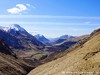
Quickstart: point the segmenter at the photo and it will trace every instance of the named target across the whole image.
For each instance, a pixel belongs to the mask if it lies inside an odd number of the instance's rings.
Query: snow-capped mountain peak
[[[3,31],[10,32],[12,30],[17,31],[26,32],[26,30],[18,25],[19,24],[13,24],[8,27],[4,27],[0,26],[0,30],[5,30]]]
[[[21,27],[17,24],[14,24],[10,26],[9,29],[13,29],[17,31],[25,31],[25,29]]]
[[[0,30],[8,31],[10,29],[7,27],[0,26]]]

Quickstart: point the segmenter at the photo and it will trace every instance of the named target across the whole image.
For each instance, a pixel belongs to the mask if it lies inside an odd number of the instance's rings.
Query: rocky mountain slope
[[[1,39],[0,40],[0,52],[3,53],[11,55],[14,55],[13,51],[12,51],[6,43]]]
[[[12,48],[12,52],[16,54],[16,57],[21,58],[27,59],[33,61],[35,60],[33,59],[38,60],[39,60],[45,56],[46,56],[50,53],[46,52],[45,51],[44,53],[43,48],[46,46],[38,40],[33,36],[30,34],[23,28],[16,24],[13,24],[15,25],[11,25],[10,27],[0,27],[0,38],[4,40],[8,45],[10,48],[11,50]],[[5,52],[7,51],[2,51]]]
[[[16,56],[13,52],[4,41],[0,39],[0,75],[25,75],[33,68],[35,67],[28,62],[26,62],[22,59],[20,59],[16,58]]]
[[[22,49],[25,50],[35,49],[39,48],[43,48],[44,46],[44,44],[39,41],[33,36],[30,34],[23,28],[16,24],[13,25],[9,26],[11,27],[0,27],[0,38],[4,40],[11,48],[17,49],[21,49],[22,51]]]
[[[58,59],[48,63],[40,66],[31,71],[28,75],[99,75],[100,73],[100,29],[99,29],[97,30],[96,30],[90,34],[91,35],[87,38],[86,38],[78,43],[71,47],[64,56]]]

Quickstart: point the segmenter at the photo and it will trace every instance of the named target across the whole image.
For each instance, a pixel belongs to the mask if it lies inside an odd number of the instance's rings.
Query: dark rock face
[[[7,32],[6,32],[2,30],[0,30],[0,38],[4,40],[9,46],[17,49],[18,48],[22,48],[22,46],[20,44],[19,40],[14,36],[13,36]]]
[[[21,47],[22,48],[30,49],[36,47],[43,47],[44,45],[33,36],[27,32],[23,32],[17,31],[13,34],[11,33],[9,33],[13,35],[12,36],[16,38],[17,39],[18,39],[19,44]]]
[[[0,39],[0,52],[11,55],[13,55],[13,52],[12,51],[4,41]]]

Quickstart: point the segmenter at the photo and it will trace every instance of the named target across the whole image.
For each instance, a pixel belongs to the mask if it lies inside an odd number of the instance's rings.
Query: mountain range
[[[66,47],[62,45],[55,45],[56,43],[54,44],[44,36],[39,34],[34,36],[30,34],[23,28],[17,24],[14,24],[8,27],[0,27],[0,38],[5,41],[12,50],[17,56],[17,57],[26,58],[31,59],[29,60],[34,60],[34,56],[36,60],[37,58],[38,60],[42,58],[42,56],[47,56],[53,52],[54,54],[57,50],[58,53],[58,51],[62,51],[76,43],[77,42],[73,43],[69,43],[71,44],[67,46]],[[68,40],[70,38],[75,38],[72,36],[65,35],[56,40],[65,39],[63,40]]]
[[[61,36],[56,38],[52,38],[50,41],[54,44],[60,43],[71,38],[75,38],[75,36],[67,35],[63,35]]]
[[[44,44],[39,41],[33,36],[27,32],[24,28],[20,27],[18,24],[14,24],[9,27],[0,27],[0,38],[4,40],[7,44],[9,44],[10,47],[16,49],[31,50],[29,49],[43,48],[44,46]]]

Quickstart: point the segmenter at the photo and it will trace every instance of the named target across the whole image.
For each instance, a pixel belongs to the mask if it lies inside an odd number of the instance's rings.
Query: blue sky
[[[11,24],[18,24],[24,28],[29,32],[33,34],[37,34],[37,33],[45,35],[47,37],[56,37],[67,34],[77,36],[91,33],[93,30],[99,27],[100,27],[100,0],[0,0],[0,25],[3,26],[9,26]]]

